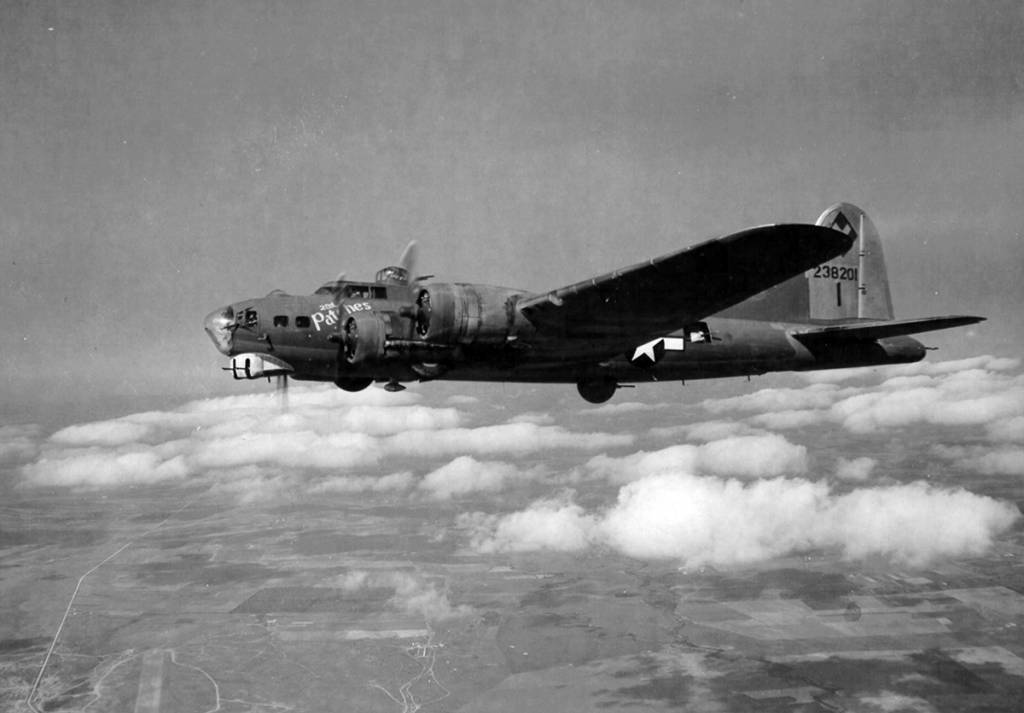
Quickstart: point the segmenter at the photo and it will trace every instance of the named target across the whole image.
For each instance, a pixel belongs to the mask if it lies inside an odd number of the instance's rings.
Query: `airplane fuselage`
[[[298,380],[327,381],[355,390],[375,381],[394,383],[419,380],[506,381],[510,382],[622,384],[754,375],[777,371],[798,371],[912,362],[922,359],[926,349],[916,340],[905,335],[865,342],[806,345],[793,335],[812,325],[713,316],[596,362],[588,356],[603,349],[600,340],[581,338],[548,343],[516,309],[516,301],[531,294],[525,290],[466,284],[415,285],[349,283],[339,288],[346,296],[338,301],[329,293],[300,296],[276,292],[262,298],[244,301],[229,307],[235,316],[229,336],[224,330],[219,347],[226,356],[265,355],[289,365],[288,375]],[[432,300],[429,320],[424,320],[424,293]],[[245,373],[235,370],[238,378],[256,378],[273,372]]]

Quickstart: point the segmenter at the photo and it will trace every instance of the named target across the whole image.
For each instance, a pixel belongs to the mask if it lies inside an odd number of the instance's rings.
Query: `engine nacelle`
[[[500,344],[516,333],[520,326],[516,323],[520,318],[515,306],[522,293],[505,288],[458,284],[431,284],[418,291],[415,302],[415,328],[417,336],[427,342],[446,344]]]
[[[388,326],[383,317],[375,312],[360,312],[348,317],[343,323],[340,330],[341,357],[346,364],[354,366],[372,365],[383,361],[385,356],[385,342],[388,331]]]

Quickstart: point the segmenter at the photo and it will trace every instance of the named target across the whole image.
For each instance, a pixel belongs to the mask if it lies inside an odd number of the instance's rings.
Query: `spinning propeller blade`
[[[408,276],[408,283],[413,284],[417,281],[416,267],[418,260],[418,254],[419,250],[417,241],[413,240],[408,244],[399,260],[399,266],[405,270]]]

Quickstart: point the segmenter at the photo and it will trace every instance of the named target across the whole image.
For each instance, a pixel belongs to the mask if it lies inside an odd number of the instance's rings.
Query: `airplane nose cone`
[[[234,312],[230,306],[210,313],[204,320],[204,328],[218,350],[225,355],[230,355],[232,344],[232,335],[234,323]]]

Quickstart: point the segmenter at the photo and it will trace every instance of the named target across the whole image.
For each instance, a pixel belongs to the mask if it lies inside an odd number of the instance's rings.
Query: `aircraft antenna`
[[[280,409],[282,413],[287,413],[289,409],[288,387],[289,383],[288,375],[286,374],[279,374],[276,378],[276,388],[278,396]]]

